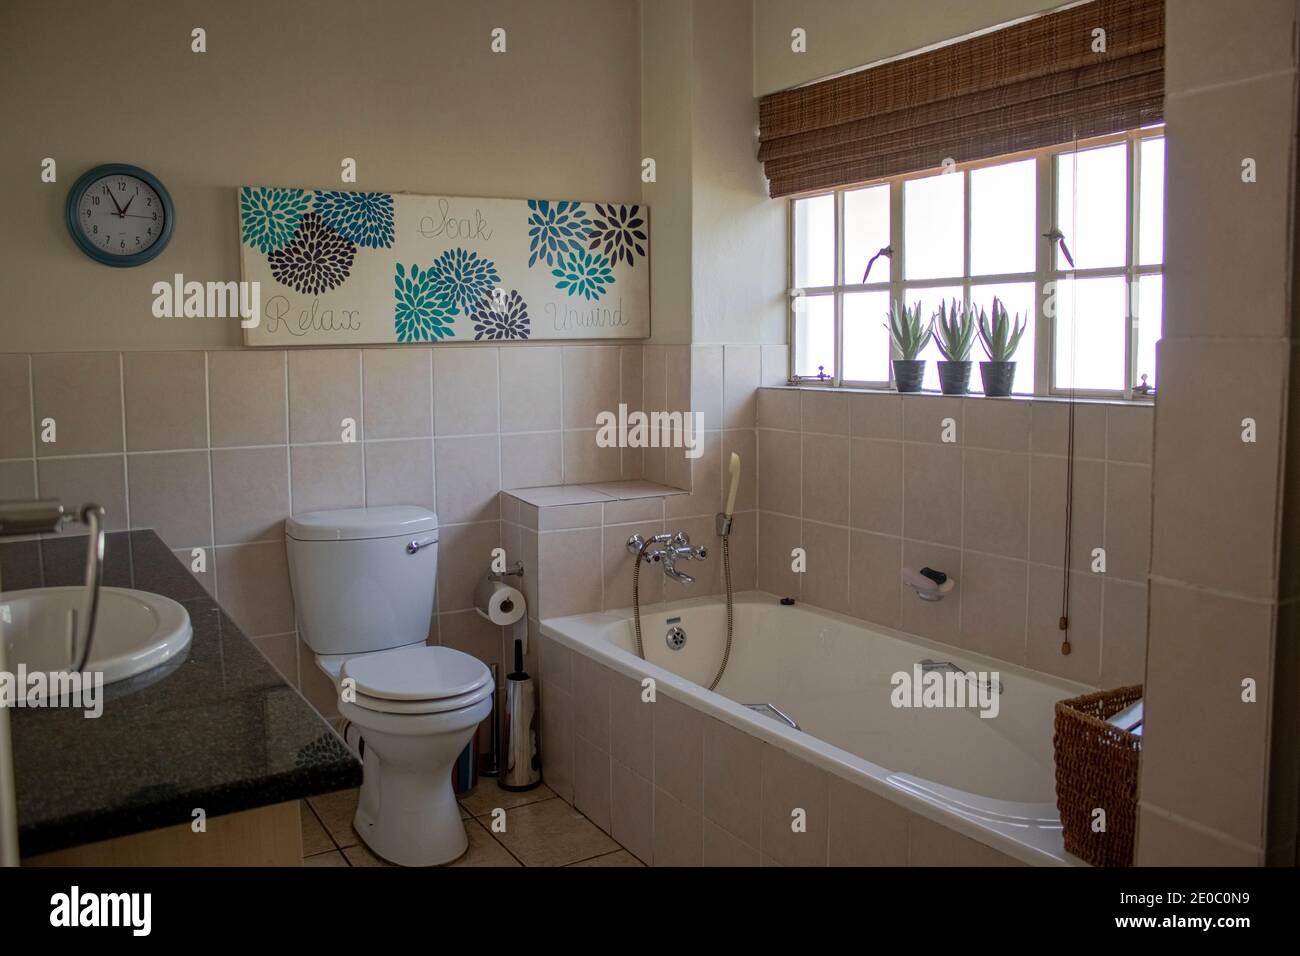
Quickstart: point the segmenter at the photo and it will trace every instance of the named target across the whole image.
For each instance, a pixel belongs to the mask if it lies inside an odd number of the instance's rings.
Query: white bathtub
[[[1090,691],[1087,687],[966,653],[928,640],[809,607],[781,605],[774,596],[753,592],[736,596],[733,648],[728,669],[716,692],[705,690],[720,661],[725,634],[725,604],[715,597],[651,606],[641,614],[645,661],[635,655],[630,609],[541,621],[542,636],[636,681],[652,676],[661,693],[935,822],[1022,862],[1040,865],[1072,865],[1080,862],[1064,852],[1055,800],[1052,738],[1055,701]],[[964,670],[997,672],[1002,687],[996,717],[981,717],[977,709],[895,707],[891,702],[891,677],[926,659],[954,662]],[[799,724],[796,731],[769,714],[748,709],[747,704],[771,704]],[[681,650],[670,649],[665,638],[673,617],[688,636]]]

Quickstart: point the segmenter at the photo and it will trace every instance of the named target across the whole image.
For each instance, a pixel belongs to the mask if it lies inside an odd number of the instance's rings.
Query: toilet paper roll
[[[475,605],[479,614],[494,624],[503,626],[513,624],[523,618],[526,610],[524,597],[519,590],[499,581],[484,579],[477,587],[475,597]]]

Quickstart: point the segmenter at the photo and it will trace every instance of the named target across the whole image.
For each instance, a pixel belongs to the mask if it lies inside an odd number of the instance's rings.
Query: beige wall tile
[[[760,511],[758,525],[759,532],[758,589],[782,596],[799,597],[801,575],[791,571],[791,549],[801,546],[802,536],[802,523],[799,519]]]
[[[703,821],[703,834],[702,865],[706,867],[756,867],[760,865],[760,854],[756,848],[743,842],[721,827],[713,823],[706,817]]]
[[[568,531],[543,532],[539,536],[539,617],[543,619],[600,610],[602,603],[602,532],[600,528]]]
[[[856,437],[890,440],[902,439],[902,425],[903,403],[900,394],[883,392],[870,394],[856,394],[850,396],[851,432]]]
[[[965,434],[963,443],[972,447],[1024,452],[1029,450],[1031,403],[1022,400],[975,398],[965,400],[963,409]]]
[[[826,866],[828,859],[828,776],[825,772],[770,744],[764,744],[761,762],[762,791],[761,848],[763,853],[785,866]],[[794,832],[792,826],[794,810],[804,810],[805,832]]]
[[[902,398],[903,412],[903,438],[910,442],[942,443],[950,447],[954,444],[960,445],[965,442],[963,415],[964,402],[961,398],[918,395],[909,395]],[[949,443],[943,441],[949,418],[955,425],[955,443]]]
[[[614,760],[611,770],[612,786],[611,834],[619,843],[646,864],[653,862],[654,831],[654,805],[653,786],[649,781]]]
[[[908,539],[956,546],[961,544],[962,524],[962,450],[956,445],[909,444],[904,448],[903,465],[903,534]]]
[[[129,497],[133,528],[152,528],[171,548],[206,547],[212,544],[211,488],[208,451],[127,455]]]
[[[571,695],[555,686],[544,682],[539,690],[539,756],[542,763],[544,782],[561,798],[572,803],[574,796],[574,738],[572,720],[572,702]]]
[[[654,782],[658,790],[665,792],[697,813],[702,808],[704,717],[699,711],[660,692],[653,706],[654,762]]]
[[[442,525],[440,532],[438,572],[438,608],[442,612],[472,608],[474,604],[474,591],[489,569],[493,549],[500,545],[500,523],[490,522],[459,525]]]
[[[1107,463],[1106,531],[1106,574],[1131,580],[1144,580],[1148,571],[1152,537],[1151,468],[1147,466]]]
[[[664,346],[645,345],[643,349],[643,401],[642,408],[647,411],[656,410],[662,411],[667,410],[666,389],[666,358]]]
[[[122,354],[127,448],[131,451],[206,448],[208,444],[207,403],[204,353],[197,351],[172,352],[126,352]]]
[[[557,347],[505,347],[500,350],[500,386],[501,430],[505,432],[558,431],[562,427],[561,408],[562,368],[561,349]]]
[[[1262,846],[1268,715],[1272,702],[1271,655],[1274,613],[1269,605],[1240,601],[1154,580],[1150,584],[1150,631],[1145,711],[1146,717],[1140,785],[1141,799],[1251,845]],[[1257,703],[1242,702],[1242,681],[1248,677],[1257,681]]]
[[[691,390],[690,383],[690,347],[682,345],[665,346],[665,396],[667,410],[684,412],[690,409]]]
[[[964,587],[961,577],[961,552],[956,549],[905,540],[903,544],[903,566],[918,570],[927,566],[958,578],[955,590],[939,603],[920,600],[911,589],[900,586],[900,626],[903,630],[955,645],[960,644],[959,622],[961,605],[964,597]]]
[[[758,393],[757,404],[757,422],[759,427],[798,431],[801,427],[801,392],[795,389],[783,388],[764,388]]]
[[[807,570],[802,576],[800,596],[803,602],[840,613],[849,613],[848,578],[849,552],[849,530],[845,527],[838,527],[803,521],[803,544],[807,557]]]
[[[729,544],[733,592],[753,589],[757,587],[757,531],[758,513],[753,511],[735,512]],[[715,543],[709,547],[717,553],[720,564],[722,551],[720,538],[714,538]],[[719,580],[721,584],[722,570],[719,566]]]
[[[690,867],[702,865],[703,845],[703,819],[699,810],[682,804],[657,786],[654,795],[654,865],[664,867]]]
[[[603,411],[616,413],[620,395],[620,356],[618,347],[604,346],[567,346],[562,349],[563,357],[563,424],[565,429],[591,429],[597,426],[596,416]]]
[[[802,445],[802,478],[803,514],[805,518],[837,525],[849,525],[849,497],[851,474],[851,441],[846,437],[804,433]]]
[[[705,345],[691,347],[691,410],[703,414],[703,427],[709,431],[725,428],[723,414],[723,347],[718,345]]]
[[[338,717],[338,690],[332,679],[324,673],[316,662],[314,652],[300,638],[298,651],[300,691],[310,704],[326,719]],[[342,832],[348,836],[341,835],[337,826],[331,826],[332,820],[325,819],[326,826],[335,834],[335,840],[357,839],[349,824]],[[349,806],[347,817],[350,825],[352,810]]]
[[[610,749],[610,687],[611,671],[582,654],[575,654],[573,662],[573,677],[574,725],[575,733],[604,753]],[[601,828],[608,830],[607,824]]]
[[[282,351],[235,350],[207,352],[209,400],[212,447],[282,444],[287,440],[287,405],[286,353]]]
[[[32,460],[0,461],[0,500],[30,499],[35,497],[36,469]]]
[[[447,524],[499,519],[500,462],[498,436],[459,437],[435,439],[434,459],[438,514],[440,522]]]
[[[761,833],[761,764],[763,745],[761,740],[718,720],[706,717],[704,721],[702,806],[705,819],[722,827],[736,838],[752,847],[758,846]]]
[[[548,486],[558,484],[562,481],[562,432],[555,431],[521,434],[501,435],[501,447],[502,486],[507,489]]]
[[[831,775],[828,788],[829,824],[829,865],[834,866],[906,866],[908,857],[908,813],[904,808],[853,783]]]
[[[1103,581],[1101,685],[1105,687],[1125,686],[1144,682],[1145,676],[1147,618],[1147,585],[1111,579]]]
[[[580,528],[602,527],[603,505],[600,501],[580,504],[558,505],[538,508],[538,527],[540,531],[568,530]]]
[[[418,506],[436,510],[432,439],[411,439],[365,443],[366,506],[371,507],[402,504]]]
[[[850,536],[849,581],[849,612],[852,616],[889,627],[897,627],[899,622],[900,577],[902,564],[902,539],[857,531],[851,531]]]
[[[283,520],[290,512],[288,477],[288,450],[284,446],[248,449],[220,449],[212,451],[213,515],[215,528],[216,544],[233,544],[281,538]]]
[[[539,643],[539,679],[542,683],[553,686],[567,694],[571,694],[573,687],[573,674],[574,652],[558,642],[544,636]]]
[[[584,738],[578,737],[575,741],[574,805],[594,824],[608,834],[612,828],[611,808],[612,798],[611,762],[608,753],[600,749]]]
[[[796,516],[801,515],[802,437],[799,433],[760,429],[757,434],[758,486],[758,501],[761,510],[778,512]]]
[[[1108,408],[1107,416],[1107,456],[1109,460],[1151,465],[1154,436],[1154,406],[1142,405],[1115,405]]]
[[[360,352],[354,349],[321,349],[317,350],[291,350],[288,354],[289,435],[291,442],[332,442],[341,440],[344,418],[356,423],[355,439],[359,441],[364,437],[362,417],[360,381],[361,375]]]
[[[1069,619],[1070,655],[1061,654],[1063,634],[1059,628],[1062,602],[1062,569],[1030,564],[1029,577],[1028,636],[1025,663],[1031,668],[1093,686],[1100,685],[1102,596],[1103,582],[1100,576],[1085,572],[1071,572]]]
[[[619,480],[621,476],[621,462],[620,449],[616,447],[601,447],[597,444],[598,430],[585,430],[581,431],[564,431],[563,436],[563,479],[565,484],[576,484]]]
[[[642,410],[644,389],[644,372],[643,347],[639,344],[620,346],[620,364],[621,368],[620,401],[628,406],[629,411]]]
[[[762,382],[761,361],[761,350],[760,346],[740,345],[727,345],[724,350],[724,377],[723,428],[753,428],[757,420],[757,406],[758,390]]]
[[[29,457],[33,456],[33,445],[31,387],[28,356],[24,354],[0,354],[0,459]]]
[[[279,542],[217,548],[218,598],[223,608],[245,635],[250,637],[286,633],[293,630],[295,618],[285,547]]]
[[[671,496],[665,499],[666,512],[670,518],[685,515],[717,514],[722,508],[722,485],[724,470],[722,462],[722,432],[707,432],[699,436],[701,456],[690,461],[691,477],[691,491],[689,495]]]
[[[33,389],[37,435],[36,452],[38,457],[46,456],[119,452],[123,450],[123,430],[120,358],[117,352],[36,354],[32,356]],[[54,418],[56,442],[41,441],[42,421]]]
[[[504,629],[484,619],[474,610],[461,610],[439,614],[437,632],[439,645],[467,653],[488,665],[497,665],[499,677],[503,678],[511,660],[503,656],[503,646],[502,633]]]
[[[364,468],[362,442],[348,444],[291,446],[290,453],[292,507],[294,514],[325,510],[362,507],[364,503]]]
[[[966,552],[957,585],[961,592],[961,647],[1017,664],[1024,663],[1027,589],[1027,566],[1025,562]],[[951,596],[940,603],[947,604]]]
[[[1028,554],[1029,475],[1029,455],[966,448],[964,464],[964,534],[962,541],[965,548],[1024,560]]]
[[[801,411],[801,427],[803,431],[817,433],[846,436],[850,434],[850,397],[844,393],[823,392],[810,390],[802,394]]]
[[[125,479],[125,460],[123,454],[80,458],[45,459],[38,461],[38,479],[41,498],[60,498],[68,511],[77,511],[84,504],[93,502],[105,508],[104,529],[108,531],[124,530],[128,527],[127,501]],[[84,526],[72,523],[64,533],[84,533]]]
[[[255,638],[252,642],[290,686],[297,687],[299,683],[298,668],[298,638],[296,633],[289,632],[284,634]],[[309,814],[308,810],[303,813]],[[331,848],[333,843],[329,842]]]
[[[852,527],[896,536],[902,531],[902,506],[903,478],[902,474],[903,444],[899,442],[864,439],[853,439],[850,494]]]
[[[437,436],[496,434],[499,429],[499,406],[500,402],[498,356],[498,349],[455,348],[434,350],[434,429]]]
[[[1036,563],[1062,566],[1064,557],[1067,459],[1053,456],[1031,455],[1030,462],[1029,558]],[[1104,546],[1105,496],[1105,465],[1098,461],[1078,459],[1074,464],[1071,515],[1071,567],[1082,570],[1090,569],[1093,549]]]
[[[431,351],[426,349],[393,349],[371,348],[362,351],[362,374],[365,435],[369,439],[426,438],[432,436]]]
[[[1031,445],[1034,453],[1060,455],[1067,453],[1070,430],[1069,419],[1069,403],[1061,401],[1033,401],[1031,415]],[[1074,440],[1076,457],[1102,459],[1106,452],[1106,405],[1080,403],[1075,406]]]
[[[618,525],[606,525],[603,530],[604,608],[611,609],[630,607],[632,603],[632,578],[636,557],[626,549],[627,539],[636,532],[647,538],[663,530],[665,526],[662,519]],[[662,600],[664,576],[659,566],[642,563],[638,584],[642,605],[653,604]]]
[[[611,673],[609,680],[610,706],[610,748],[613,759],[648,780],[653,774],[653,720],[655,704],[643,701],[641,682],[617,673]]]
[[[965,867],[1020,866],[1018,862],[994,849],[913,813],[909,818],[908,836],[909,842],[909,854],[908,865],[913,866],[960,866]]]

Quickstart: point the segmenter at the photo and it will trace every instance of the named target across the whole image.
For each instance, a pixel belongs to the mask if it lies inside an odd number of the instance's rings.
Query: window
[[[1028,325],[1016,354],[1015,393],[1049,395],[1073,389],[1084,394],[1132,397],[1156,386],[1155,351],[1162,323],[1164,219],[1164,138],[1161,126],[1079,144],[902,177],[792,200],[791,260],[792,372],[799,379],[828,384],[884,387],[891,383],[891,345],[885,323],[892,302],[921,304],[923,317],[954,299],[990,312],[995,297]],[[935,342],[920,356],[928,360],[923,388],[938,391]],[[978,373],[971,378],[972,390],[980,387]],[[983,357],[978,343],[971,359]]]

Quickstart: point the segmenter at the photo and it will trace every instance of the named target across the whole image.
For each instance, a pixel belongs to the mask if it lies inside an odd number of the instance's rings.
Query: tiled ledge
[[[548,486],[502,491],[503,493],[535,507],[543,507],[598,503],[690,494],[686,490],[643,480],[622,481]]]

